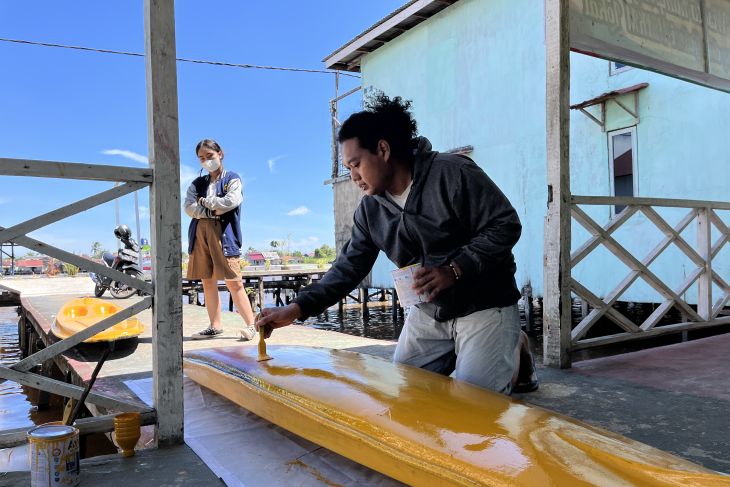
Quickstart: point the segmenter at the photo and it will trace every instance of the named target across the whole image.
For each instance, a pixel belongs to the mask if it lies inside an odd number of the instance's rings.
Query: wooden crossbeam
[[[643,332],[653,328],[666,314],[672,308],[674,304],[674,300],[666,300],[656,308],[644,322],[640,326]]]
[[[9,367],[0,365],[0,378],[12,381],[25,386],[74,399],[79,399],[84,392],[84,388],[24,371],[15,370]],[[149,409],[148,407],[116,399],[106,395],[90,392],[86,398],[86,402],[103,407],[126,412],[145,411]]]
[[[78,428],[81,436],[97,433],[105,433],[114,431],[114,423],[115,413],[107,415],[78,419],[74,422],[74,426]],[[0,431],[0,448],[8,448],[24,444],[28,441],[27,437],[28,427]],[[141,426],[152,425],[156,423],[156,413],[154,409],[149,409],[140,413],[140,422]]]
[[[635,271],[631,271],[612,291],[608,293],[604,299],[596,298],[598,300],[589,314],[583,318],[579,324],[573,329],[572,334],[573,340],[578,339],[584,335],[608,310],[613,309],[612,307],[618,299],[618,298],[639,276],[641,272]],[[579,284],[577,280],[575,282]]]
[[[145,297],[144,299],[112,315],[89,327],[82,330],[67,338],[53,344],[31,355],[11,366],[12,369],[18,371],[25,371],[29,370],[36,365],[70,349],[87,339],[126,319],[131,317],[152,306],[152,297]]]
[[[16,237],[14,242],[25,247],[36,251],[39,253],[53,257],[61,261],[75,265],[80,268],[85,269],[110,278],[113,280],[126,284],[147,294],[153,294],[153,284],[135,278],[106,266],[73,254],[58,248],[28,237]],[[0,226],[0,230],[5,230],[5,228]]]
[[[654,327],[671,308],[675,302],[674,300],[668,300],[663,303],[641,324],[640,328],[644,331],[646,331]],[[682,295],[703,273],[703,268],[695,268],[675,292],[678,295]]]
[[[677,306],[690,317],[698,321],[705,321],[702,317],[675,293],[660,279],[613,238],[604,231],[594,220],[578,207],[574,206],[573,211],[574,218],[590,232],[597,232],[603,239],[603,245],[625,264],[631,269],[637,270],[641,272],[641,276],[647,283],[661,294],[667,299],[674,300]]]
[[[593,234],[593,236],[571,254],[571,268],[573,268],[596,248],[600,245],[602,239],[599,235]],[[638,208],[634,206],[627,206],[617,215],[609,221],[605,227],[603,227],[607,234],[611,234],[631,217],[635,214]]]
[[[666,235],[672,238],[673,243],[689,257],[697,266],[705,266],[705,260],[681,237],[681,233],[686,227],[699,213],[699,209],[694,209],[690,210],[689,214],[680,221],[676,228],[671,227],[655,210],[650,207],[641,207],[641,210],[647,217],[651,221]]]
[[[21,159],[0,158],[0,175],[13,176],[23,176],[102,181],[123,182],[141,182],[148,185],[152,183],[153,169],[149,167],[146,168],[77,163]]]
[[[571,332],[571,339],[574,341],[579,340],[593,325],[597,321],[596,314],[605,314],[615,323],[627,332],[635,333],[640,331],[639,327],[633,322],[593,293],[574,279],[572,277],[570,283],[572,291],[582,298],[589,302],[593,305],[594,309]]]
[[[9,242],[18,237],[29,233],[45,226],[112,200],[140,189],[146,186],[144,183],[138,182],[124,184],[76,202],[66,206],[33,218],[9,228],[0,231],[0,243]]]
[[[632,205],[637,206],[667,207],[686,208],[711,208],[717,210],[730,210],[730,202],[716,201],[692,200],[638,197],[618,196],[583,196],[571,195],[571,203],[575,205],[601,205],[628,206]]]
[[[727,291],[716,303],[712,310],[712,318],[715,319],[724,308],[725,304],[730,300],[730,291]]]
[[[730,238],[730,230],[724,223],[721,218],[717,215],[715,211],[710,210],[709,215],[712,222],[721,233],[720,237],[717,241],[712,247],[711,254],[712,259],[717,255],[724,245]]]
[[[637,339],[653,337],[688,330],[694,330],[707,328],[715,326],[730,324],[730,317],[725,317],[703,322],[685,322],[657,327],[647,331],[639,333],[624,333],[581,340],[573,344],[572,350],[576,351],[595,347]]]

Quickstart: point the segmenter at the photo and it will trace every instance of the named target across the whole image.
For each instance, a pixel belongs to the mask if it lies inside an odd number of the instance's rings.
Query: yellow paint
[[[186,352],[184,364],[187,376],[269,421],[364,465],[411,485],[506,486],[620,486],[633,485],[730,486],[730,479],[675,456],[621,436],[501,395],[427,371],[397,364],[372,356],[352,352],[306,347],[274,346],[276,361],[259,362],[253,347],[234,347]]]
[[[68,301],[62,305],[50,329],[55,336],[62,339],[67,338],[78,332],[83,330],[120,311],[121,307],[113,303],[97,298],[81,298]],[[95,342],[112,341],[130,338],[140,335],[144,330],[144,324],[136,318],[130,318],[103,331],[84,341],[86,343]]]
[[[264,330],[261,330],[259,334],[258,348],[258,352],[257,361],[262,362],[260,361],[265,361],[270,360],[273,358],[267,354],[267,350],[264,335]]]

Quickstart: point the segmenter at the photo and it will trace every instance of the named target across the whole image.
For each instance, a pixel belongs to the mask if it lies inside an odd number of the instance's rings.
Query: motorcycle
[[[103,262],[109,267],[141,280],[143,279],[143,274],[139,266],[139,246],[131,236],[131,230],[125,225],[120,225],[115,228],[114,233],[117,238],[123,243],[124,248],[119,251],[116,256],[106,251],[102,256]],[[96,297],[100,297],[108,290],[113,297],[119,299],[126,299],[139,292],[136,288],[127,285],[127,284],[115,281],[108,277],[99,275],[95,273],[90,273],[91,278],[95,284],[95,288],[94,293]]]

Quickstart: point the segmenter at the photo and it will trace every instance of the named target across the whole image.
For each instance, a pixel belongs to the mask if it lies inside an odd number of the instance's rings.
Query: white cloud
[[[108,149],[102,151],[102,154],[109,155],[117,155],[133,161],[138,163],[148,165],[149,163],[148,159],[146,156],[136,153],[132,151],[120,149]]]
[[[271,158],[267,160],[267,164],[271,173],[274,173],[275,163],[280,160],[287,156],[284,155],[280,155],[273,158]]]
[[[182,164],[180,166],[180,181],[181,187],[185,192],[188,187],[192,182],[199,174],[199,168],[194,168],[188,165]]]
[[[139,206],[138,209],[139,209],[139,213],[140,219],[148,219],[150,216],[149,208],[145,206]]]
[[[316,244],[316,243],[320,241],[318,237],[312,236],[293,240],[289,243],[292,248],[297,247],[304,247]]]
[[[300,206],[292,210],[287,213],[288,216],[302,216],[307,214],[311,212],[306,206]]]

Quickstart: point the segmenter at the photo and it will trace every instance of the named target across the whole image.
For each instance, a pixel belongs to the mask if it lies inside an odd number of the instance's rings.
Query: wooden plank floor
[[[136,456],[129,458],[123,458],[119,455],[107,455],[81,460],[80,485],[99,487],[116,487],[120,485],[131,485],[138,487],[178,486],[183,487],[221,487],[225,485],[186,444],[164,449],[150,449],[137,451]],[[30,472],[2,472],[0,476],[0,487],[15,487],[30,484]]]

